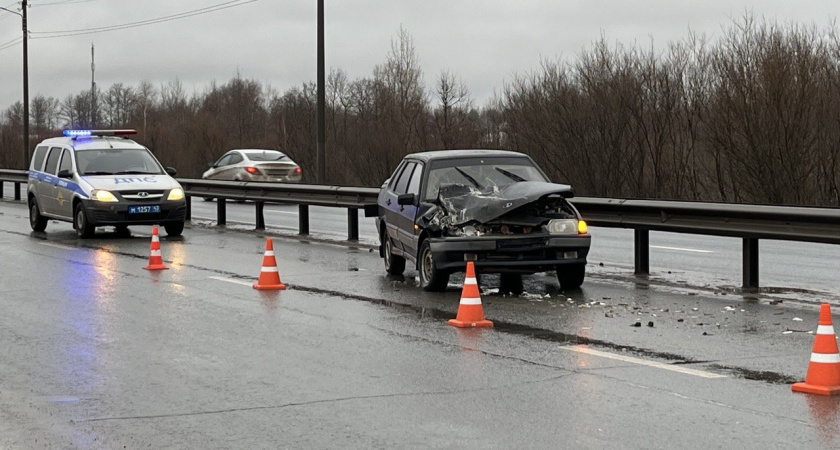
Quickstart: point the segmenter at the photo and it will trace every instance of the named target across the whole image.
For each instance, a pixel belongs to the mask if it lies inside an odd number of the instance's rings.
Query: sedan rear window
[[[248,152],[242,152],[252,161],[276,161],[288,158],[285,154],[275,151],[250,151]]]

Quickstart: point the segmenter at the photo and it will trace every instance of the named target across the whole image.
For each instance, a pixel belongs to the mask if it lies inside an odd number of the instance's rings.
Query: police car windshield
[[[163,174],[161,167],[150,153],[145,149],[87,149],[76,151],[77,166],[81,175],[105,175],[128,174]]]

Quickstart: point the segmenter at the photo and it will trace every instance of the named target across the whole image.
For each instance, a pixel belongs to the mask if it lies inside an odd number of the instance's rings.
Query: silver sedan
[[[202,179],[244,181],[277,182],[300,182],[302,177],[302,169],[290,158],[285,154],[279,151],[263,149],[237,149],[228,151],[202,174]]]

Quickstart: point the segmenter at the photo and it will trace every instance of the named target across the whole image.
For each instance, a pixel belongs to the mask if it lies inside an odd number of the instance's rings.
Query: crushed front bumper
[[[510,236],[452,237],[430,238],[430,246],[435,264],[438,269],[449,271],[459,271],[464,270],[467,259],[473,260],[477,267],[489,272],[536,273],[555,269],[557,265],[576,264],[585,264],[591,243],[591,235],[559,236],[548,235],[526,236]]]

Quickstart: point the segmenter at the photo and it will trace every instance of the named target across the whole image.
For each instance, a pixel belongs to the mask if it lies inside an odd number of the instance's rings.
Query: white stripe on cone
[[[261,272],[278,272],[278,268],[276,267],[268,267],[264,266],[261,268]]]
[[[817,330],[817,334],[826,335],[830,335],[834,336],[835,335],[835,331],[834,330],[833,325],[819,325]]]
[[[462,297],[460,301],[460,304],[467,305],[480,305],[481,303],[481,299],[479,298],[468,298]]]
[[[840,364],[840,354],[836,353],[834,354],[830,354],[812,353],[810,361],[817,363],[836,363]]]
[[[161,256],[161,254],[160,250],[151,250],[150,252],[151,256]]]
[[[466,277],[464,281],[464,284],[477,284],[476,278],[472,277]]]
[[[264,256],[275,256],[275,253],[272,251],[265,251]]]

